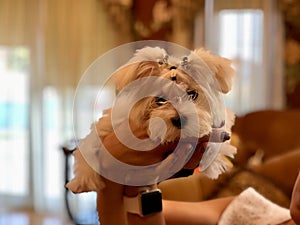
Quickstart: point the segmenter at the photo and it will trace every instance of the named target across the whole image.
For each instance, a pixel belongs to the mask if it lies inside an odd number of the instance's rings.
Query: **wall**
[[[283,14],[284,18],[285,32],[285,64],[286,86],[287,108],[300,108],[300,0],[283,0],[279,1]]]

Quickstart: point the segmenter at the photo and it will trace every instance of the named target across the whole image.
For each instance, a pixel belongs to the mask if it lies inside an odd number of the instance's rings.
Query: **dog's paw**
[[[74,170],[75,177],[72,180],[66,184],[66,187],[74,193],[78,193],[96,191],[103,189],[105,186],[104,182],[102,180],[101,176],[92,169],[87,163],[81,154],[79,150],[75,150],[73,154],[75,159]]]
[[[104,188],[105,186],[105,185],[102,181],[100,176],[94,179],[90,178],[79,177],[76,177],[66,184],[66,188],[67,188],[74,193],[79,193],[97,191]]]

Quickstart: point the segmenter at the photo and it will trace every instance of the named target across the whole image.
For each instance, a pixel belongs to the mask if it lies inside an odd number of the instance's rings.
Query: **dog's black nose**
[[[170,69],[171,70],[177,69],[177,67],[175,66],[171,66]]]
[[[184,116],[179,116],[171,118],[171,121],[174,126],[180,129],[185,126],[187,122],[187,118]]]

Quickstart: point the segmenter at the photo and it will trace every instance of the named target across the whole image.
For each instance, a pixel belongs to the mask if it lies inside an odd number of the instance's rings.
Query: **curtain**
[[[0,0],[0,46],[25,46],[29,49],[30,59],[28,92],[29,98],[28,128],[29,132],[28,141],[28,158],[22,158],[29,171],[27,181],[29,190],[25,204],[16,206],[26,206],[40,211],[51,210],[65,214],[63,196],[64,190],[64,157],[60,147],[74,136],[73,129],[73,113],[81,113],[73,111],[73,101],[77,86],[86,69],[96,59],[110,49],[116,46],[115,37],[110,26],[101,2],[97,0]],[[15,150],[10,148],[4,151],[14,151],[24,146],[16,146]],[[1,203],[7,193],[0,193]],[[5,201],[4,207],[9,207],[11,202]],[[19,169],[17,168],[3,168],[7,171]],[[5,82],[0,76],[0,82]],[[19,179],[15,177],[9,179]],[[101,76],[101,70],[98,75]]]
[[[35,168],[43,168],[43,172],[37,173],[35,177],[43,181],[41,185],[36,184],[35,195],[43,196],[45,197],[36,199],[35,205],[38,210],[49,210],[57,212],[63,212],[64,206],[63,196],[64,190],[64,181],[63,177],[64,165],[63,156],[60,147],[74,137],[74,130],[79,126],[75,125],[80,122],[75,119],[72,115],[84,114],[85,108],[77,108],[74,112],[73,105],[74,97],[76,93],[76,89],[85,71],[96,59],[107,51],[115,46],[114,37],[101,4],[96,0],[44,0],[41,8],[40,19],[44,22],[41,26],[41,42],[42,42],[40,55],[43,59],[42,63],[44,66],[40,71],[43,75],[43,87],[40,101],[42,106],[39,110],[42,112],[40,129],[42,136],[40,146],[42,153],[34,155],[40,158],[40,163]],[[87,91],[85,102],[88,103],[88,96],[94,91],[92,85]],[[78,197],[73,196],[74,200],[73,205],[81,204]],[[100,77],[102,71],[98,71]],[[38,161],[36,157],[32,159]],[[97,88],[97,83],[94,88]],[[75,132],[81,132],[77,130]]]
[[[227,103],[238,114],[244,114],[253,111],[265,109],[280,109],[285,106],[284,91],[283,60],[283,55],[282,51],[283,43],[283,30],[281,14],[278,8],[277,1],[271,0],[262,0],[247,1],[239,0],[230,0],[226,1],[218,0],[211,1],[207,0],[205,12],[205,47],[225,57],[232,59],[237,72],[237,75],[235,79],[233,91],[224,98]]]

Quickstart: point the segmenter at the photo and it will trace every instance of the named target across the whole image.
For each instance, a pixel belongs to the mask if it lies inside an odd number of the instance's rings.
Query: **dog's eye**
[[[165,64],[164,63],[162,59],[160,60],[158,60],[158,64],[161,65]]]
[[[196,100],[198,96],[198,94],[196,90],[188,90],[187,93],[189,96],[191,100]]]
[[[155,101],[157,105],[161,106],[162,105],[166,103],[167,101],[167,100],[161,97],[157,97]]]

